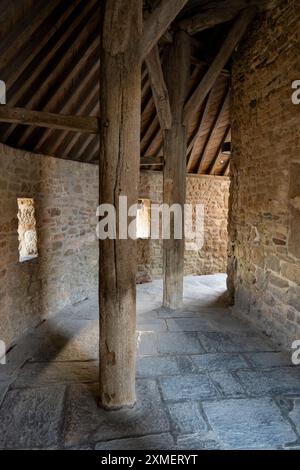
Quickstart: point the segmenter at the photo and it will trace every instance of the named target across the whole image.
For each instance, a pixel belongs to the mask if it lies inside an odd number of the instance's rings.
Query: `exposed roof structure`
[[[63,2],[58,0],[1,0],[0,35],[0,79],[5,81],[7,89],[7,106],[60,114],[84,116],[99,116],[99,44],[100,40],[101,4],[100,0],[72,0]],[[200,107],[187,122],[188,134],[187,171],[192,173],[224,175],[228,173],[229,157],[221,152],[223,143],[230,140],[229,94],[230,90],[230,60]],[[249,4],[246,0],[225,0],[221,1],[203,0],[190,0],[158,45],[163,68],[164,51],[172,38],[172,28],[183,27],[192,37],[192,65],[188,100],[202,80],[230,30],[237,12]],[[97,163],[99,151],[99,135],[10,123],[0,123],[0,141],[10,146],[38,153],[85,162]],[[144,63],[142,69],[142,97],[141,150],[142,164],[145,168],[160,168],[156,164],[163,155],[163,144],[160,122],[157,114],[147,67]],[[158,0],[144,1],[145,17],[158,4]],[[207,20],[205,28],[197,26],[197,14]],[[216,7],[219,11],[220,21],[216,20]],[[211,23],[212,9],[214,7],[214,18]],[[265,1],[250,3],[265,4]]]

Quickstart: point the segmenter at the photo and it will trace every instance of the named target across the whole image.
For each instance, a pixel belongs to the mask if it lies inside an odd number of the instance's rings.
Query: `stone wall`
[[[198,251],[185,250],[185,275],[192,275],[211,274],[218,272],[226,272],[227,266],[227,246],[228,242],[227,227],[229,186],[230,182],[229,178],[208,176],[188,175],[187,180],[187,203],[194,204],[204,204],[204,244],[202,249]],[[162,240],[138,240],[138,282],[143,282],[162,277],[163,262],[162,245]],[[139,197],[150,199],[152,203],[162,203],[163,199],[162,176],[162,172],[155,172],[145,171],[141,173]]]
[[[13,149],[0,144],[0,338],[9,345],[22,333],[67,305],[74,304],[98,292],[98,246],[95,229],[97,221],[95,215],[98,198],[98,169],[94,166],[29,153]],[[199,251],[185,251],[185,274],[207,274],[226,271],[227,219],[229,183],[229,178],[189,176],[187,180],[187,202],[205,203],[205,235],[203,248]],[[38,258],[19,263],[18,218],[17,198],[34,198],[37,236]],[[138,240],[138,282],[148,281],[162,276],[162,242],[158,240]],[[162,175],[158,172],[141,172],[140,197],[150,198],[151,202],[162,203]]]
[[[5,341],[8,347],[17,336],[66,305],[80,301],[97,291],[98,263],[98,246],[95,235],[96,211],[98,196],[98,178],[94,166],[27,153],[0,145],[0,333],[0,339]],[[17,198],[34,198],[38,241],[38,258],[21,263],[19,262],[18,221],[17,217],[18,211]]]
[[[229,225],[230,235],[229,288],[231,296],[235,303],[235,312],[247,316],[254,324],[287,348],[291,348],[292,341],[300,338],[300,156],[300,106],[292,105],[292,82],[300,77],[299,35],[300,27],[300,3],[281,1],[279,7],[256,21],[236,55],[233,66],[232,89],[232,132],[233,150],[231,167],[233,183],[231,188]]]

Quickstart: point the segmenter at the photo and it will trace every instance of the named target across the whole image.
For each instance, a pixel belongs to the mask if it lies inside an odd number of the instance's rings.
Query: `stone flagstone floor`
[[[56,317],[44,322],[28,334],[9,352],[6,365],[0,365],[0,449],[113,449],[300,449],[300,367],[292,366],[290,356],[282,352],[265,337],[257,333],[245,322],[235,318],[225,306],[225,274],[209,276],[187,277],[185,281],[184,308],[173,312],[161,308],[162,282],[158,281],[138,286],[137,353],[137,406],[133,409],[108,412],[97,407],[98,345],[97,302],[90,299],[59,313]]]

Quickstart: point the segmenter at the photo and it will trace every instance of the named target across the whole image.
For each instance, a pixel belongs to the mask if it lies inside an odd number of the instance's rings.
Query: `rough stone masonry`
[[[300,3],[282,1],[277,9],[264,16],[259,17],[250,30],[234,60],[232,83],[232,139],[234,143],[231,168],[232,180],[230,200],[229,231],[230,235],[229,280],[229,290],[237,313],[246,315],[255,325],[290,350],[293,341],[300,338],[300,208],[298,203],[300,195],[300,107],[292,103],[292,82],[300,77],[299,35],[300,27]]]

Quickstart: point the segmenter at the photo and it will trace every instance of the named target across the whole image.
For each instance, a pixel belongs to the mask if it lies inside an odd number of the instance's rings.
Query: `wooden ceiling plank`
[[[0,70],[0,76],[6,83],[7,90],[9,90],[26,69],[33,59],[42,49],[70,15],[81,0],[75,0],[70,4],[63,4],[66,6],[65,10],[61,11],[62,6],[61,2],[57,2],[58,6],[52,13],[56,16],[55,21],[50,21],[45,30],[44,22],[39,28],[39,31],[36,31],[37,37],[34,35],[25,47],[24,46],[15,57],[13,61],[5,67],[2,67],[2,63],[0,62],[1,69]]]
[[[225,167],[223,171],[223,176],[229,176],[230,172],[230,158],[229,158]]]
[[[152,49],[145,59],[148,71],[152,92],[153,97],[157,112],[158,118],[160,123],[161,129],[170,129],[172,124],[172,116],[169,99],[168,91],[165,82],[162,69],[159,52],[158,46],[156,44]]]
[[[222,154],[222,147],[224,143],[227,139],[230,132],[230,124],[228,124],[218,146],[218,148],[212,161],[209,167],[208,172],[211,175],[215,174],[216,165],[217,165],[219,158]]]
[[[162,0],[159,4],[144,22],[144,30],[141,42],[141,47],[142,59],[144,59],[152,49],[158,42],[161,37],[167,30],[169,26],[173,21],[185,5],[188,0]]]
[[[57,102],[63,102],[64,98],[64,90],[67,86],[76,76],[81,68],[85,65],[89,51],[89,47],[93,50],[97,50],[97,44],[98,34],[96,29],[89,36],[88,38],[83,38],[82,44],[80,41],[81,35],[78,36],[79,48],[75,55],[71,57],[69,61],[65,59],[58,62],[62,65],[61,70],[53,84],[53,91],[46,96],[42,103],[37,100],[32,99],[29,103],[30,108],[35,105],[37,107],[41,107],[45,111],[50,111],[61,112],[60,106],[57,107]],[[18,145],[21,147],[27,144],[30,139],[32,129],[28,128],[22,132],[18,139]],[[57,67],[56,71],[60,70]],[[33,97],[37,99],[37,96]]]
[[[83,79],[75,89],[74,93],[70,93],[61,101],[61,105],[58,110],[61,114],[67,111],[72,103],[74,103],[83,93],[87,85],[91,78],[95,76],[96,73],[99,69],[99,62],[97,59],[92,67],[87,66],[86,72]],[[40,148],[47,140],[51,132],[50,130],[45,130],[36,144],[35,149]],[[79,60],[68,76],[68,82],[72,81],[76,76],[82,66],[81,62]],[[95,44],[91,44],[90,51],[90,57],[94,56],[94,48]],[[76,109],[76,114],[80,114],[82,111],[80,108]],[[89,58],[86,59],[86,64],[90,63],[89,62]],[[55,142],[59,145],[58,138]],[[95,39],[95,43],[98,41]]]
[[[85,132],[95,134],[99,133],[98,124],[98,119],[90,116],[77,116],[63,115],[41,111],[35,111],[22,108],[12,108],[6,105],[0,105],[0,122],[6,122],[19,124],[45,127],[49,127],[55,129],[61,129],[76,132]]]
[[[69,155],[73,158],[76,152],[72,150],[80,138],[80,134],[72,134],[68,133],[65,137],[62,143],[57,147],[55,146],[53,150],[59,154]],[[97,110],[98,110],[99,104],[98,89],[92,88],[89,92],[87,97],[84,101],[80,109],[84,115],[89,115]]]
[[[50,1],[40,0],[39,2],[35,2],[34,8],[29,10],[22,20],[17,23],[4,38],[1,39],[0,46],[1,68],[2,69],[8,65],[14,58],[19,50],[24,47],[25,43],[28,39],[58,4],[58,0]]]
[[[222,46],[219,52],[209,68],[207,72],[197,88],[188,101],[185,106],[184,115],[184,120],[187,124],[199,110],[207,95],[214,85],[220,73],[225,66],[232,54],[235,48],[243,36],[248,26],[253,19],[257,11],[255,7],[251,8],[248,8],[242,11],[239,15]]]
[[[52,74],[48,74],[43,82],[43,87],[36,88],[35,85],[37,83],[38,79],[51,61],[53,61],[59,51],[61,51],[61,58],[60,63],[64,63],[65,58],[65,54],[62,53],[66,46],[79,27],[79,31],[85,28],[80,28],[80,24],[84,24],[84,19],[95,10],[95,4],[96,0],[92,0],[92,6],[89,10],[82,8],[82,5],[78,5],[81,7],[80,12],[74,11],[74,21],[72,21],[68,28],[64,29],[62,27],[60,36],[55,36],[55,44],[51,47],[47,47],[47,53],[43,55],[41,60],[37,64],[37,65],[23,82],[22,86],[17,87],[13,95],[9,97],[9,105],[14,106],[20,102],[22,102],[22,106],[31,107],[37,100],[37,99],[52,79]],[[5,131],[1,133],[1,140],[5,142],[9,137],[15,128],[15,126],[10,126]],[[31,89],[36,89],[35,93],[30,95],[30,99],[25,102],[24,98],[25,94]],[[50,46],[51,42],[50,43],[46,46]]]
[[[206,140],[205,145],[201,154],[198,160],[198,166],[197,173],[199,174],[201,171],[201,164],[203,160],[205,160],[206,155],[209,148],[209,144],[216,129],[217,130],[223,118],[224,113],[227,112],[229,104],[230,98],[230,91],[228,90],[225,95],[223,99],[217,115],[215,120],[214,121]]]
[[[206,122],[209,111],[210,110],[213,97],[213,91],[211,91],[208,96],[203,113],[201,117],[201,118],[198,129],[196,134],[190,143],[187,150],[188,159],[187,164],[187,173],[191,172],[198,158],[197,151],[197,147],[203,130],[203,126]]]

